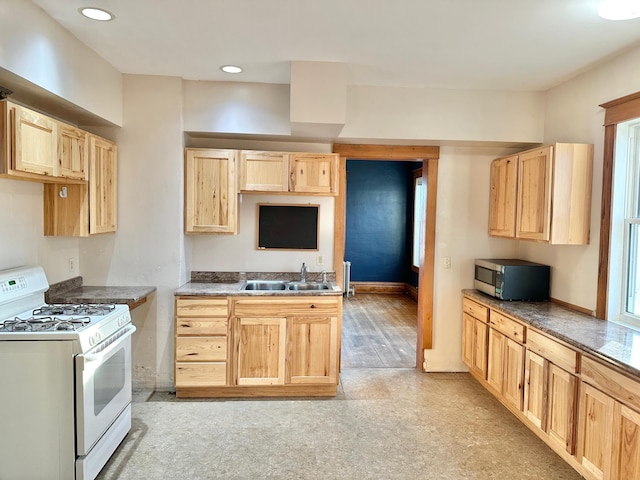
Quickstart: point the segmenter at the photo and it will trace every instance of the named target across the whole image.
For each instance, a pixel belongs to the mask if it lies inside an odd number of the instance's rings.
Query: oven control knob
[[[120,327],[128,323],[128,320],[126,316],[122,316],[118,318],[118,326],[120,326]]]
[[[97,333],[89,338],[90,345],[93,346],[100,342],[102,338],[102,336],[100,332],[97,332]]]

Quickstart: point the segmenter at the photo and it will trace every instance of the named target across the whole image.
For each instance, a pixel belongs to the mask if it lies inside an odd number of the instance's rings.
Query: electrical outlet
[[[70,257],[68,260],[68,266],[69,272],[74,272],[75,270],[75,261],[73,257]]]
[[[450,269],[451,267],[451,257],[449,256],[445,256],[443,260],[444,268],[446,269]]]
[[[324,261],[323,255],[318,254],[316,260],[316,264],[319,265],[323,265]]]

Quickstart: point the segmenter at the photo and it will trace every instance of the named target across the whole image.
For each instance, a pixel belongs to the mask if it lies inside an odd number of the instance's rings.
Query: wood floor
[[[341,368],[415,368],[417,334],[416,330],[417,312],[417,303],[404,295],[368,294],[357,294],[353,297],[344,297],[343,310]]]

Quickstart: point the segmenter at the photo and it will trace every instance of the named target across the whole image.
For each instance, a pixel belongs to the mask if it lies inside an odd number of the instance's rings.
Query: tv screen
[[[294,205],[272,204],[258,204],[258,249],[318,250],[318,235],[319,205]]]

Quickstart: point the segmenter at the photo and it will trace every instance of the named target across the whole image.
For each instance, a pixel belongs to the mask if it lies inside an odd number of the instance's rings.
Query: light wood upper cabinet
[[[82,180],[87,180],[88,174],[89,140],[89,136],[87,132],[66,124],[58,123],[58,154],[57,154],[60,176]]]
[[[90,161],[89,198],[90,202],[89,211],[89,232],[93,234],[115,232],[117,227],[117,148],[115,143],[91,134],[89,141]]]
[[[53,184],[45,183],[44,188],[44,234],[50,236],[66,236],[85,237],[91,235],[103,233],[111,233],[117,231],[118,199],[117,183],[118,171],[118,150],[115,143],[95,135],[89,134],[87,139],[88,147],[88,166],[89,182],[78,184],[69,183],[61,184]]]
[[[49,176],[58,175],[57,151],[58,131],[58,125],[56,121],[44,115],[17,105],[12,105],[10,112],[13,135],[13,158],[12,165],[15,170],[30,173]]]
[[[244,151],[240,151],[240,191],[245,192],[289,192],[289,165],[288,154],[284,152]]]
[[[239,188],[240,192],[280,193],[310,195],[338,195],[338,169],[339,155],[335,154],[247,151],[242,150],[240,154],[240,169]]]
[[[237,234],[238,218],[237,201],[236,151],[232,150],[204,149],[186,149],[185,156],[185,233],[226,233]]]
[[[290,157],[291,182],[290,187],[291,192],[299,193],[320,194],[337,194],[338,176],[338,154],[326,154],[292,153]]]
[[[494,236],[515,237],[516,209],[518,156],[512,156],[494,160],[491,165],[490,206],[489,233]]]
[[[495,236],[545,242],[553,244],[588,244],[590,231],[591,192],[593,159],[593,145],[587,144],[558,143],[522,152],[517,155],[495,160],[491,168],[491,183],[489,229],[490,235]],[[517,179],[515,186],[515,205],[514,202],[514,174]]]
[[[89,182],[78,184],[45,184],[43,197],[44,205],[44,234],[48,236],[86,236],[95,234],[110,233],[117,231],[117,147],[115,143],[89,133],[88,138],[88,168]]]

